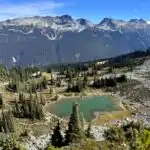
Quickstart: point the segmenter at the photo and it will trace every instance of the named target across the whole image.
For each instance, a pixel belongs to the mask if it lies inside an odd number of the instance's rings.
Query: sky
[[[21,17],[40,16],[57,16],[66,14],[70,15],[74,18],[84,18],[90,20],[94,23],[99,23],[103,18],[108,17],[110,18],[128,20],[134,18],[142,18],[148,21],[150,20],[150,0],[0,0],[0,20],[4,20],[9,19]]]

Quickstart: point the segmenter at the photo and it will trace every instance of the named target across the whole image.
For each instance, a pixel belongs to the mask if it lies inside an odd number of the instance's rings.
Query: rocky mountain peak
[[[101,25],[105,25],[103,24],[112,25],[113,23],[113,19],[109,18],[105,18],[98,24]]]
[[[143,19],[132,19],[128,22],[131,23],[137,23],[135,24],[140,23],[148,23]]]
[[[71,16],[69,15],[63,15],[58,18],[60,18],[64,20],[73,20]]]
[[[80,25],[85,26],[90,26],[90,27],[94,26],[94,24],[88,20],[81,18],[80,18],[76,20]]]
[[[83,18],[75,19],[68,15],[51,17],[53,16],[39,16],[19,18],[6,20],[0,22],[0,42],[1,48],[0,55],[2,59],[3,63],[10,65],[10,58],[15,57],[22,65],[37,64],[46,64],[50,62],[57,62],[60,55],[62,62],[70,62],[74,61],[74,56],[77,54],[81,55],[80,60],[84,61],[98,57],[110,57],[132,50],[141,49],[145,49],[150,46],[150,25],[142,19],[133,19],[129,21],[117,20],[110,18],[105,18],[98,24],[94,24],[87,20]],[[57,44],[61,45],[60,46],[59,54],[54,50],[57,48]]]

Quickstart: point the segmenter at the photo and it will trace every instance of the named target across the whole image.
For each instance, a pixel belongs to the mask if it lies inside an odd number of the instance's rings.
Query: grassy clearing
[[[101,125],[105,123],[108,123],[109,121],[118,120],[122,120],[126,117],[130,117],[132,113],[133,112],[127,111],[116,111],[112,112],[106,112],[102,114],[100,114],[98,118],[93,122],[94,124]]]

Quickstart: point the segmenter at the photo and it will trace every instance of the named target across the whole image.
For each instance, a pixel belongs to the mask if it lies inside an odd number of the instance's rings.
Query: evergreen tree
[[[20,86],[19,82],[16,82],[16,92],[19,93],[20,91]]]
[[[20,102],[24,102],[25,97],[24,97],[23,93],[19,93],[19,100]]]
[[[40,120],[44,118],[43,108],[41,103],[42,103],[44,104],[44,99],[43,101],[42,99],[40,104],[37,100],[37,99],[35,100],[32,94],[30,94],[30,98],[29,99],[25,99],[24,94],[23,97],[24,97],[22,101],[19,104],[16,102],[13,113],[15,117],[24,118],[36,119]]]
[[[47,83],[48,85],[46,78],[47,77],[43,77],[42,83],[41,83],[44,89],[47,89]]]
[[[2,128],[6,134],[7,133],[9,132],[7,121],[6,116],[3,110],[2,111]]]
[[[0,118],[0,120],[1,124],[0,122],[1,127],[0,128],[6,133],[13,132],[14,130],[14,123],[13,118],[10,112],[11,111],[4,112],[2,109],[2,118]]]
[[[53,91],[53,88],[51,87],[49,92],[51,96],[54,92]]]
[[[44,119],[44,115],[43,108],[42,104],[37,103],[35,108],[36,108],[35,116],[36,115],[35,117],[37,117],[35,118],[40,120]]]
[[[74,103],[72,109],[72,113],[70,117],[70,119],[68,125],[68,131],[67,129],[66,134],[65,141],[66,139],[66,144],[77,142],[84,138],[84,134],[82,129],[81,127],[81,123],[79,109],[79,105],[76,103]]]
[[[109,70],[108,68],[108,73],[112,73],[114,69],[113,66],[110,66]]]
[[[40,97],[40,104],[42,104],[44,106],[46,104],[45,99],[41,94]],[[36,98],[37,100],[37,97]]]
[[[128,63],[128,71],[132,72],[134,67],[133,61],[131,60],[129,60]]]
[[[86,137],[89,138],[94,138],[94,137],[91,132],[91,122],[90,122],[86,131],[85,132]]]
[[[82,130],[84,130],[84,117],[83,113],[80,113],[80,117],[81,125]]]
[[[59,121],[53,132],[52,138],[51,139],[52,145],[56,147],[60,147],[63,146],[63,138],[61,134],[60,128],[60,124]]]
[[[15,103],[14,111],[14,115],[17,117],[22,117],[23,114],[22,113],[20,109],[20,107],[17,101]]]
[[[56,101],[60,98],[59,97],[56,93],[55,97],[55,101]]]
[[[88,84],[88,79],[87,75],[85,75],[83,81],[83,87],[86,88]]]
[[[23,102],[21,107],[24,109],[22,111],[24,112],[20,112],[24,115],[21,117],[27,117],[28,119],[30,115],[30,111],[29,108],[30,110],[29,106],[29,102],[27,100],[23,100],[25,101]]]
[[[81,83],[80,79],[77,83],[76,90],[76,92],[82,92],[83,88],[83,83]]]
[[[0,94],[0,109],[3,105],[3,101],[2,94]]]

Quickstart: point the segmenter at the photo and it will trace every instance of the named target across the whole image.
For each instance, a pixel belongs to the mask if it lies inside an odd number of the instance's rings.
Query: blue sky
[[[3,20],[11,18],[21,17],[25,17],[39,15],[43,16],[46,15],[55,16],[57,15],[68,14],[76,18],[85,18],[90,20],[94,22],[95,23],[99,23],[102,18],[106,17],[110,17],[116,19],[121,19],[128,20],[132,18],[142,18],[146,20],[150,20],[150,0],[0,0],[0,20]]]

